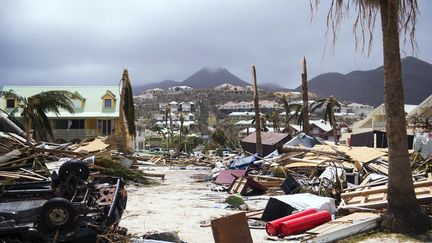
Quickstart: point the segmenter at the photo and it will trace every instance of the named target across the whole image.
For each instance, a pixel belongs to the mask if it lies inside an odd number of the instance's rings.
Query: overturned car
[[[98,234],[102,234],[111,228],[117,226],[126,207],[127,197],[124,180],[118,177],[99,175],[91,175],[87,162],[76,160],[69,160],[61,165],[57,171],[52,173],[49,180],[3,183],[0,189],[0,241],[11,242],[95,242]]]

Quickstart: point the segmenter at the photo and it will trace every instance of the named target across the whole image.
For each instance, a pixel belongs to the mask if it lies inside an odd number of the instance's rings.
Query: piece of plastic
[[[281,223],[300,217],[312,214],[318,212],[316,209],[312,208],[311,208],[300,212],[289,215],[285,217],[280,218],[267,223],[266,226],[266,230],[268,235],[272,236],[276,236],[279,235],[280,231],[280,227]]]
[[[329,212],[325,211],[319,211],[319,212],[300,217],[280,223],[280,235],[282,236],[286,236],[300,233],[313,228],[320,225],[330,221],[332,220],[331,215]]]

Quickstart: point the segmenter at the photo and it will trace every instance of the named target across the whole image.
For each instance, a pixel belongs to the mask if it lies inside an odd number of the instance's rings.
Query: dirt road
[[[209,225],[211,219],[239,212],[231,210],[220,208],[224,198],[229,194],[225,193],[213,192],[211,190],[214,184],[207,182],[194,182],[189,176],[196,174],[204,174],[210,170],[191,170],[175,169],[171,170],[167,167],[156,167],[154,173],[166,173],[165,181],[160,186],[142,187],[128,186],[128,198],[127,207],[120,225],[129,229],[129,233],[136,233],[140,236],[147,232],[152,231],[164,232],[165,231],[176,231],[182,240],[191,243],[201,243],[214,242],[210,225],[202,228],[200,225]],[[253,229],[251,231],[254,242],[267,242],[263,239],[266,235],[265,230],[259,229]]]

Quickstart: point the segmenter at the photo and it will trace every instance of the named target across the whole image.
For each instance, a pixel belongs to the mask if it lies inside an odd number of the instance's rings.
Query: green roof
[[[97,118],[114,118],[119,117],[119,109],[121,86],[4,86],[2,90],[7,91],[12,90],[20,96],[28,97],[44,91],[63,90],[74,93],[76,92],[85,99],[84,107],[75,109],[75,113],[72,114],[61,109],[59,117],[66,118],[88,118],[92,117]],[[114,95],[116,100],[114,108],[104,108],[102,98],[105,94]],[[7,112],[11,111],[11,109],[6,109],[6,102],[0,97],[0,107]],[[55,113],[50,112],[46,115],[51,118],[55,118],[57,117]],[[19,115],[18,111],[17,115]]]

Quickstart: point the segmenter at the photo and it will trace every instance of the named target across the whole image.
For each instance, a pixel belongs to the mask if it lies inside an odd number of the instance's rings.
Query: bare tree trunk
[[[336,145],[339,143],[338,135],[337,126],[334,115],[333,111],[333,107],[331,110],[331,112],[332,126],[334,141]]]
[[[303,105],[302,109],[303,119],[303,129],[304,133],[309,135],[310,131],[309,120],[309,112],[308,95],[307,76],[306,60],[304,56],[303,63],[303,73],[301,74],[302,80],[302,91]]]
[[[262,144],[261,137],[261,123],[259,107],[258,90],[257,85],[256,70],[255,65],[252,66],[252,70],[254,89],[254,101],[255,117],[256,137],[256,151],[257,153],[260,158],[263,154]]]
[[[422,212],[416,199],[413,187],[412,176],[408,151],[405,114],[404,107],[404,96],[402,80],[399,41],[399,36],[398,9],[400,2],[391,0],[380,0],[380,11],[381,15],[383,39],[384,73],[384,91],[385,97],[386,127],[389,155],[389,172],[388,193],[387,197],[388,201],[388,209],[386,213],[383,217],[382,227],[392,232],[421,232],[428,229],[427,216]]]

